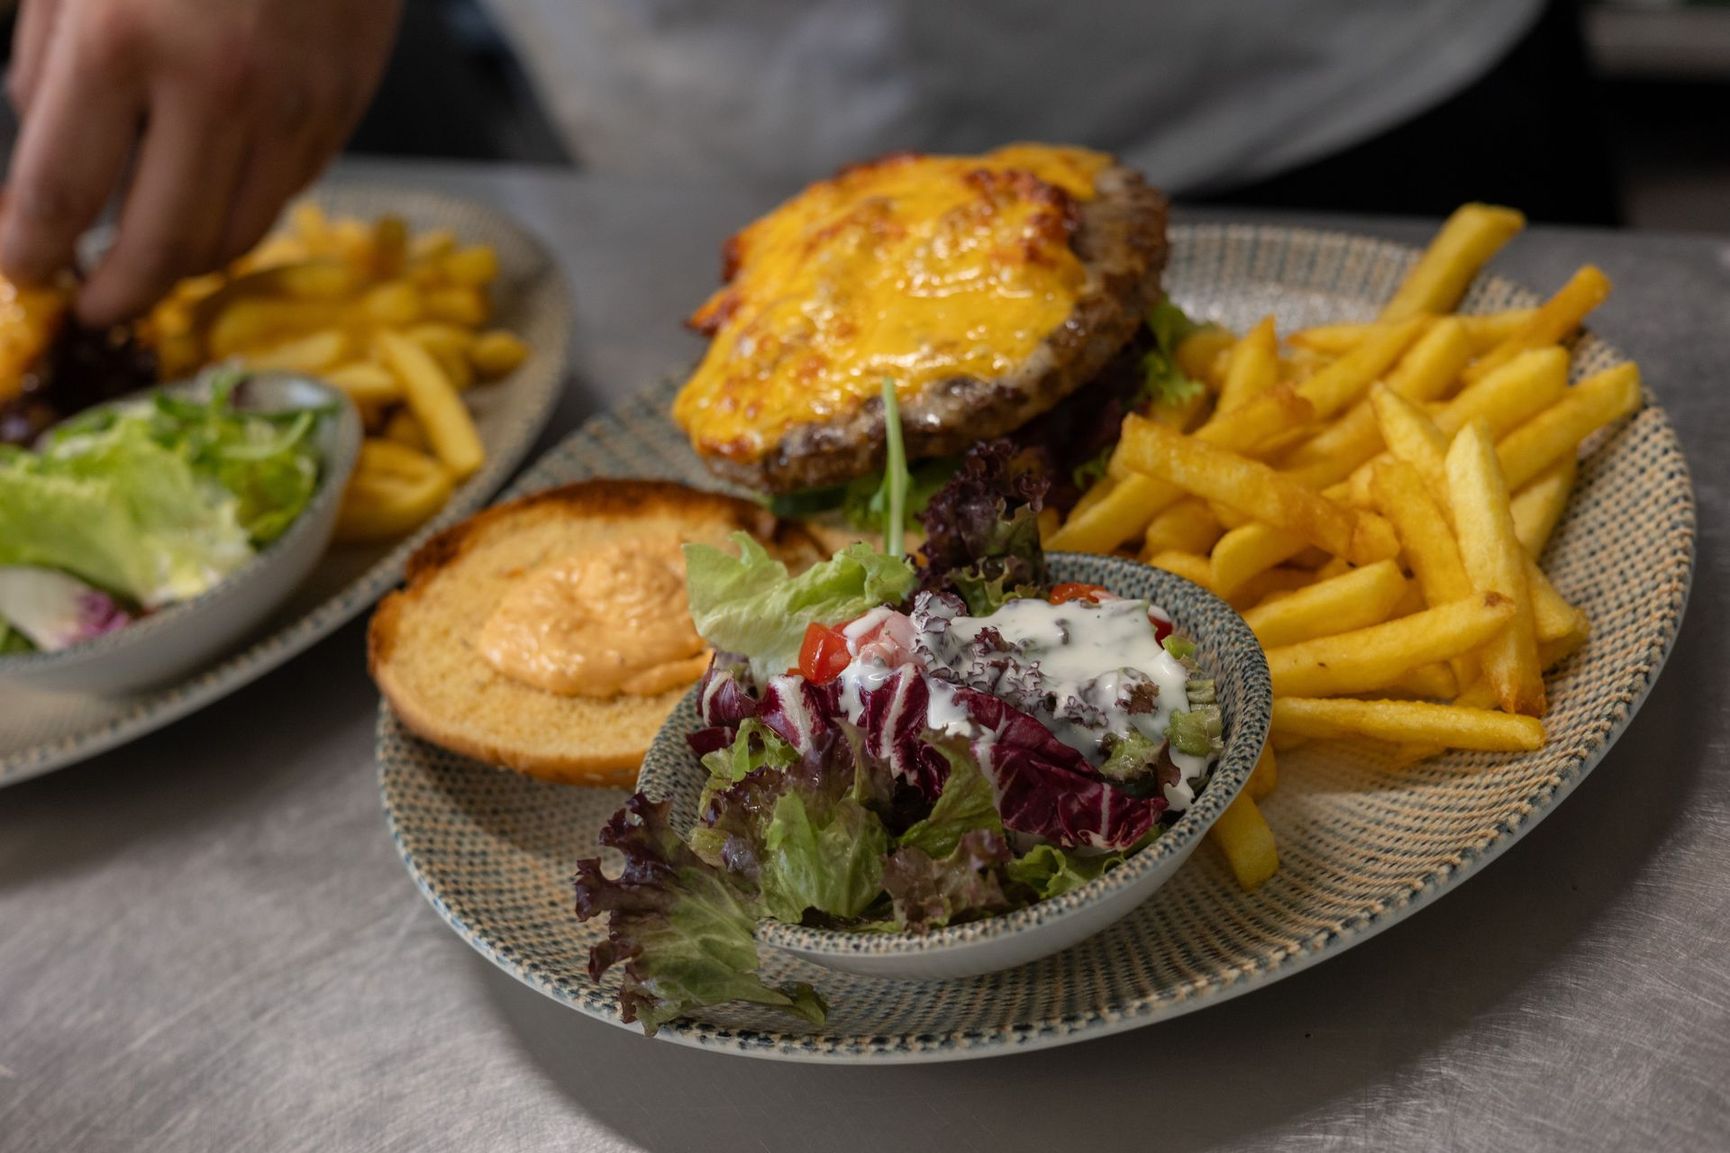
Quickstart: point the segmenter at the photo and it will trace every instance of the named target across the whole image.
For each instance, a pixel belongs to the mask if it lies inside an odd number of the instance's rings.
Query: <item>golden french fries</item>
[[[469,475],[485,461],[479,434],[458,395],[477,383],[506,377],[528,358],[530,350],[519,336],[502,328],[486,329],[492,315],[491,288],[500,276],[499,255],[490,245],[462,245],[449,230],[415,231],[390,214],[370,222],[330,216],[306,201],[289,208],[283,227],[223,271],[180,282],[140,324],[140,335],[155,351],[164,380],[188,375],[209,362],[233,358],[255,369],[294,371],[322,377],[349,395],[378,442],[429,448],[444,462],[444,479],[415,489],[418,502]],[[379,504],[361,473],[345,539],[379,539],[388,523],[411,527],[424,519],[424,505],[395,499],[388,514],[365,513]],[[404,338],[420,348],[422,355],[383,351]],[[1216,329],[1210,341],[1234,339]]]
[[[1270,744],[1245,790],[1211,834],[1247,888],[1278,868],[1273,836],[1256,805],[1277,787],[1275,752],[1325,740],[1364,738],[1391,744],[1390,763],[1401,767],[1451,748],[1513,752],[1537,749],[1544,743],[1545,673],[1587,645],[1592,621],[1556,589],[1537,561],[1565,514],[1581,453],[1594,434],[1639,410],[1642,393],[1637,367],[1622,363],[1570,386],[1570,337],[1610,290],[1609,278],[1589,264],[1539,306],[1475,315],[1453,314],[1481,267],[1524,225],[1519,212],[1487,205],[1466,205],[1449,218],[1375,321],[1314,325],[1280,336],[1270,315],[1239,336],[1209,325],[1179,345],[1179,361],[1209,391],[1170,408],[1127,418],[1105,477],[1086,492],[1066,521],[1045,533],[1048,546],[1110,553],[1125,547],[1212,590],[1240,611],[1266,651],[1276,699]]]
[[[422,425],[428,441],[440,461],[460,480],[472,474],[484,463],[485,453],[476,428],[453,383],[430,354],[417,343],[398,333],[386,330],[379,332],[375,338],[383,361],[400,382],[406,404]]]
[[[356,469],[345,492],[338,518],[336,537],[343,542],[366,542],[386,540],[411,532],[442,508],[452,492],[452,476],[437,460],[393,440],[369,439],[363,443]]]
[[[1275,699],[1272,717],[1273,731],[1286,735],[1313,738],[1367,737],[1387,741],[1490,751],[1524,751],[1540,748],[1545,740],[1542,723],[1535,718],[1486,709],[1413,701],[1370,700],[1288,697]]]
[[[1396,554],[1398,546],[1388,525],[1380,517],[1351,510],[1280,474],[1267,465],[1181,434],[1132,415],[1125,420],[1123,436],[1127,464],[1136,471],[1158,477],[1201,497],[1222,502],[1239,511],[1303,537],[1307,541],[1358,563],[1369,564]]]
[[[1640,376],[1636,365],[1624,362],[1584,380],[1567,391],[1565,397],[1504,437],[1495,447],[1509,489],[1519,489],[1559,461],[1574,454],[1583,440],[1600,428],[1635,412],[1641,404]]]
[[[1276,752],[1271,743],[1264,747],[1246,784],[1246,789],[1252,800],[1260,801],[1272,793],[1277,784],[1277,757]]]
[[[1273,876],[1278,868],[1277,848],[1271,831],[1246,787],[1220,815],[1210,829],[1210,837],[1221,849],[1240,886],[1246,890],[1253,890]]]
[[[1407,583],[1396,562],[1386,560],[1317,582],[1244,612],[1244,618],[1264,647],[1275,647],[1376,624],[1388,618],[1406,590]]]
[[[1511,209],[1483,204],[1466,204],[1453,213],[1383,309],[1380,319],[1388,323],[1429,313],[1447,313],[1457,305],[1480,269],[1525,226],[1524,215]]]
[[[1266,316],[1230,350],[1226,373],[1217,404],[1217,411],[1223,413],[1238,408],[1275,385],[1278,377],[1278,340],[1273,316]]]
[[[1276,696],[1330,696],[1366,692],[1386,687],[1417,666],[1446,660],[1475,650],[1505,631],[1517,608],[1505,595],[1490,592],[1368,627],[1271,649],[1266,654]]]
[[[1577,459],[1570,453],[1513,495],[1510,504],[1516,533],[1522,544],[1534,558],[1541,556],[1564,512],[1577,475]]]
[[[1508,626],[1486,644],[1482,657],[1484,671],[1505,711],[1541,715],[1546,707],[1545,691],[1536,650],[1536,637],[1527,567],[1531,562],[1514,532],[1507,491],[1492,442],[1483,426],[1474,422],[1456,436],[1448,452],[1446,466],[1448,492],[1464,566],[1476,593],[1505,599],[1513,608]]]
[[[1465,380],[1472,382],[1503,364],[1522,351],[1560,342],[1570,335],[1589,313],[1608,297],[1612,286],[1608,277],[1595,266],[1587,265],[1576,272],[1567,284],[1541,306],[1526,323],[1465,370]]]
[[[1219,520],[1207,503],[1195,498],[1187,498],[1169,507],[1154,517],[1146,530],[1142,552],[1146,558],[1167,551],[1205,554],[1225,531]]]

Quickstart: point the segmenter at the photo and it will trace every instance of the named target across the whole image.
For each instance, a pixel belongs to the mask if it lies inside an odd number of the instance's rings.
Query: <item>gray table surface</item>
[[[1497,267],[1535,285],[1555,285],[1587,258],[1605,267],[1619,288],[1594,324],[1634,356],[1681,429],[1700,502],[1700,554],[1691,607],[1668,671],[1619,746],[1552,817],[1460,893],[1327,964],[1219,1007],[1100,1042],[951,1066],[870,1069],[788,1066],[684,1050],[578,1017],[495,970],[443,926],[403,872],[383,826],[373,761],[374,702],[358,623],[231,698],[164,731],[86,763],[0,792],[0,1150],[443,1150],[1310,1149],[1730,1149],[1730,695],[1723,658],[1730,571],[1724,524],[1730,480],[1730,242],[1539,228],[1514,242]],[[723,234],[762,207],[711,189],[649,187],[526,170],[374,166],[336,174],[445,186],[512,211],[559,252],[575,285],[575,379],[545,444],[615,396],[677,366],[697,348],[677,322],[714,281]],[[1430,225],[1338,219],[1326,223],[1420,242]]]

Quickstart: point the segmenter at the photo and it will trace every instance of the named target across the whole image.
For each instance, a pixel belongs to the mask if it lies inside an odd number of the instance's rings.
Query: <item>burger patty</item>
[[[1094,198],[1079,204],[1071,246],[1086,271],[1085,287],[1069,317],[1012,371],[987,379],[963,375],[936,384],[900,404],[907,451],[912,459],[955,454],[979,440],[1010,433],[1045,412],[1100,373],[1129,342],[1160,295],[1160,276],[1167,258],[1165,198],[1136,171],[1114,165],[1098,174]],[[718,475],[757,490],[778,493],[842,484],[882,466],[886,450],[882,399],[873,397],[848,416],[830,421],[793,425],[763,457],[746,461],[706,455],[705,464]]]

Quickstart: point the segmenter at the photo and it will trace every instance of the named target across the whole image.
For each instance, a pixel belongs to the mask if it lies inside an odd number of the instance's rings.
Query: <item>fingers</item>
[[[117,242],[79,293],[75,308],[83,323],[98,327],[123,321],[152,304],[180,277],[209,270],[217,264],[226,218],[217,207],[228,203],[234,192],[246,148],[240,117],[224,115],[225,109],[181,88],[155,103],[120,219]]]
[[[229,261],[249,250],[272,226],[286,201],[311,183],[336,145],[327,142],[328,131],[321,131],[322,121],[328,118],[327,110],[315,106],[305,89],[290,83],[273,88],[274,115],[263,117],[264,134],[253,141],[235,191],[219,251],[219,262]]]
[[[143,95],[126,73],[97,68],[72,36],[60,35],[48,47],[15,153],[4,208],[0,215],[0,265],[7,275],[24,282],[41,282],[71,265],[76,238],[92,223],[121,177],[143,113]]]
[[[61,6],[60,0],[23,0],[14,30],[12,56],[7,82],[7,94],[14,108],[21,116],[26,112],[40,77],[45,54],[58,25]]]

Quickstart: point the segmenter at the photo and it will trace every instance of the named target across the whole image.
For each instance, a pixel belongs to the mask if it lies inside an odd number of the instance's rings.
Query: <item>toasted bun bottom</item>
[[[675,533],[684,540],[720,544],[734,531],[749,531],[794,563],[811,560],[818,548],[801,530],[783,525],[757,504],[668,482],[597,480],[570,485],[489,509],[433,538],[411,559],[406,587],[384,598],[371,620],[368,643],[370,672],[402,723],[419,736],[458,753],[550,781],[589,786],[632,787],[646,749],[686,689],[645,696],[623,695],[608,699],[561,696],[523,684],[496,671],[475,647],[481,628],[517,577],[544,562],[649,533]]]

